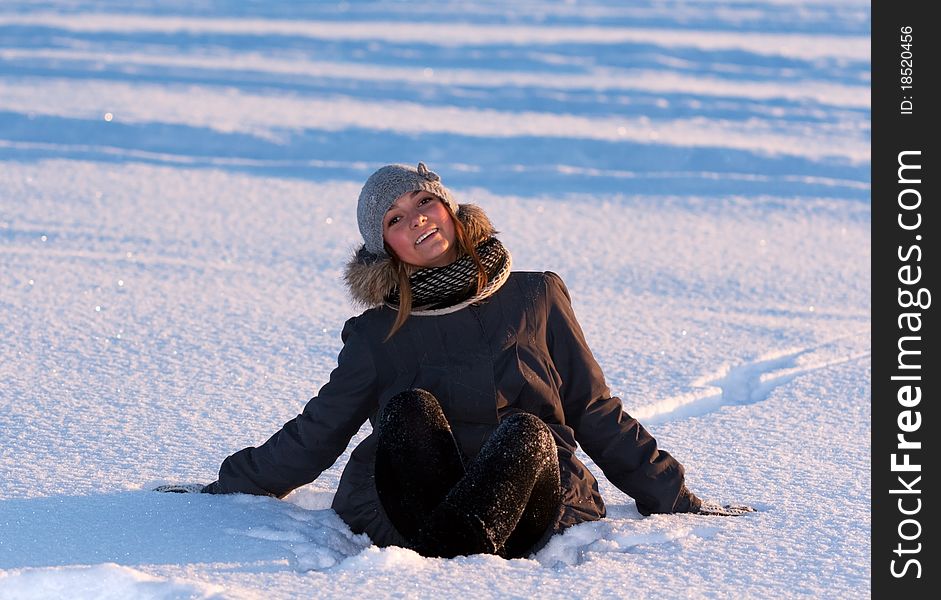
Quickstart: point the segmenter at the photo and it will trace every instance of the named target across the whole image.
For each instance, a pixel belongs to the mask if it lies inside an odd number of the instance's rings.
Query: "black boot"
[[[399,393],[388,402],[377,420],[378,441],[375,468],[376,487],[382,505],[393,524],[406,540],[413,542],[421,524],[425,522],[435,507],[439,505],[464,472],[461,456],[447,420],[436,398],[429,392],[416,388]]]
[[[417,536],[415,550],[426,556],[450,557],[480,553],[497,554],[510,558],[524,556],[552,524],[561,503],[561,491],[557,449],[550,430],[539,418],[526,413],[517,413],[504,420],[494,432],[468,467],[467,472],[433,511]]]
[[[533,547],[554,524],[559,515],[562,499],[557,449],[552,438],[552,447],[544,466],[537,474],[530,497],[517,526],[506,541],[501,555],[507,558],[518,558],[528,556]]]
[[[462,555],[483,554],[497,554],[500,549],[496,544],[487,526],[480,518],[468,513],[445,500],[433,510],[421,528],[412,546],[414,550],[423,556],[450,558]]]

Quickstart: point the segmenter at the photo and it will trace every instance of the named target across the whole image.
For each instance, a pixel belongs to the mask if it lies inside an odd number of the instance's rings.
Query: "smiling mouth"
[[[419,245],[434,234],[438,232],[438,228],[434,228],[422,235],[415,243],[416,246]]]

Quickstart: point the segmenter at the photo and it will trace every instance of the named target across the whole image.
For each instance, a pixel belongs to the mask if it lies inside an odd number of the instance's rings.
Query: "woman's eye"
[[[388,223],[390,227],[391,226],[393,225],[401,218],[397,216],[392,218],[391,218]]]
[[[429,197],[425,197],[421,199],[420,199],[418,204],[420,206],[427,203],[430,199]]]

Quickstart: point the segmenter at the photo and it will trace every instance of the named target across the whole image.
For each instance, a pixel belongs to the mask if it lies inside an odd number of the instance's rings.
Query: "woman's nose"
[[[421,212],[417,212],[412,220],[413,226],[419,226],[427,221],[427,217]]]

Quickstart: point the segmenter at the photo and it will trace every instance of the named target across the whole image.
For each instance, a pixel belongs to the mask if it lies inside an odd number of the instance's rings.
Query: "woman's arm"
[[[341,336],[344,345],[339,355],[337,367],[332,371],[329,380],[307,404],[302,413],[287,423],[261,446],[246,448],[226,458],[219,471],[219,480],[205,490],[214,493],[230,493],[237,492],[282,497],[295,488],[313,481],[338,458],[354,435],[376,407],[376,370],[370,349],[356,328],[355,318],[351,318],[344,325]]]
[[[560,390],[566,422],[574,430],[576,439],[582,448],[603,471],[606,477],[620,489],[635,499],[639,511],[646,516],[652,513],[696,512],[701,501],[685,488],[683,466],[667,452],[658,449],[656,441],[640,423],[622,410],[621,399],[611,396],[600,367],[590,351],[572,308],[569,292],[561,278],[556,273],[546,272],[548,301],[547,345],[562,383]]]

